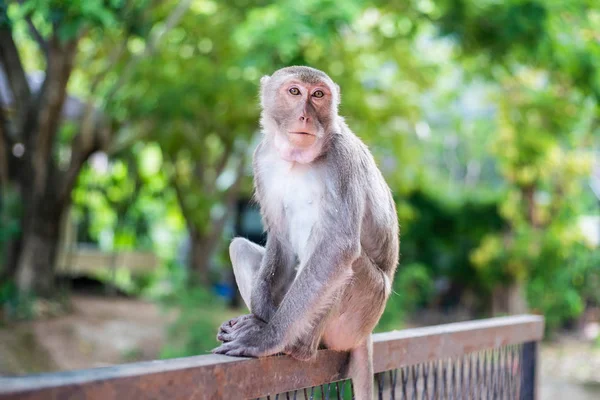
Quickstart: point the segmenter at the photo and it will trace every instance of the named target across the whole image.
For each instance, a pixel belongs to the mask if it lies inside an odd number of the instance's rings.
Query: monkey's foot
[[[273,335],[269,333],[267,324],[252,314],[234,323],[231,327],[225,326],[227,332],[219,333],[218,338],[224,343],[212,351],[213,353],[224,354],[234,356],[244,356],[257,357],[273,354],[277,351],[269,351],[272,347],[269,342],[273,341]]]
[[[253,357],[257,357],[261,356],[261,352],[259,351],[257,347],[250,346],[246,346],[236,341],[236,342],[232,341],[232,342],[223,343],[222,345],[212,350],[212,352],[216,354],[220,354],[232,356]]]
[[[231,336],[235,331],[239,330],[242,326],[241,322],[245,321],[255,316],[252,313],[247,315],[242,315],[234,318],[228,321],[223,323],[220,327],[217,336],[217,340],[222,342],[226,342],[231,340]]]

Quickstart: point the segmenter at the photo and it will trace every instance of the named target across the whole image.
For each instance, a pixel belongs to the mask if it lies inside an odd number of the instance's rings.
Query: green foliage
[[[253,53],[257,51],[251,62],[258,65],[272,67],[273,63],[289,65],[304,61],[302,53],[304,49],[310,49],[310,57],[315,58],[327,54],[327,48],[331,47],[330,41],[339,39],[339,29],[351,24],[361,14],[360,2],[356,1],[314,0],[300,2],[291,0],[286,0],[268,6],[255,8],[250,11],[241,27],[236,30],[234,37],[241,51]],[[265,47],[271,51],[264,51]]]
[[[578,217],[589,208],[582,183],[589,173],[592,159],[591,148],[598,144],[593,139],[598,129],[597,121],[600,74],[589,64],[599,61],[600,47],[591,34],[599,13],[597,4],[585,1],[553,2],[526,1],[490,2],[463,0],[442,1],[442,12],[437,20],[441,34],[454,38],[461,49],[457,58],[471,76],[485,79],[492,87],[491,101],[497,108],[491,129],[496,135],[489,147],[503,185],[498,210],[505,223],[504,230],[483,234],[478,247],[471,252],[470,261],[490,288],[503,283],[525,282],[530,306],[547,316],[548,328],[553,329],[582,312],[587,300],[573,280],[582,273],[575,259],[585,253],[576,223]]]
[[[574,321],[585,309],[586,305],[597,307],[600,303],[600,256],[597,250],[580,245],[573,246],[568,259],[558,265],[553,260],[563,260],[560,254],[561,247],[553,244],[551,248],[545,249],[542,256],[545,262],[538,264],[527,287],[527,296],[532,309],[543,313],[546,320],[546,330],[551,332],[559,328],[566,321]]]
[[[48,35],[53,26],[58,27],[58,37],[64,41],[76,38],[83,29],[98,28],[102,30],[116,28],[124,20],[140,14],[149,4],[148,0],[127,1],[123,0],[76,0],[72,1],[54,0],[28,0],[15,10],[15,18],[20,19],[29,16],[37,23],[41,32],[44,36]],[[136,31],[135,22],[132,18],[132,25],[127,28],[132,33]],[[138,34],[142,32],[138,29]]]
[[[148,250],[153,249],[161,255],[173,257],[173,244],[177,239],[183,227],[183,222],[179,214],[174,193],[168,191],[168,182],[162,169],[162,151],[155,145],[149,143],[145,145],[140,144],[131,149],[120,158],[113,161],[101,161],[99,166],[88,165],[81,172],[78,184],[73,192],[73,214],[79,225],[79,241],[98,244],[103,250]],[[162,238],[169,235],[173,237],[164,242]]]
[[[451,197],[438,189],[429,188],[425,190],[413,192],[406,201],[411,210],[410,218],[405,219],[401,237],[401,264],[421,263],[426,265],[432,276],[438,278],[444,278],[461,288],[461,291],[470,290],[484,298],[489,294],[494,283],[498,282],[495,276],[478,273],[477,266],[470,259],[471,254],[480,244],[481,238],[493,233],[498,233],[504,228],[505,224],[497,210],[498,197],[494,194],[478,195],[464,193],[457,197]],[[459,305],[460,298],[441,299],[450,306]]]
[[[546,25],[548,14],[548,7],[537,1],[524,1],[520,0],[504,2],[457,0],[443,1],[444,12],[439,21],[441,33],[454,35],[467,51],[488,54],[491,58],[500,59],[516,49],[521,52],[528,52],[535,51],[541,44],[546,34]]]

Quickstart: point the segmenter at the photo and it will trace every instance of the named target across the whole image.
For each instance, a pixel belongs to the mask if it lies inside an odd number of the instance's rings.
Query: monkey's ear
[[[265,105],[265,89],[267,85],[270,80],[270,76],[266,75],[260,79],[260,84],[259,95],[261,107],[264,109]]]
[[[341,102],[341,91],[340,86],[336,83],[334,83],[337,94],[337,104],[339,105]]]
[[[261,87],[263,87],[267,84],[270,79],[270,76],[266,75],[262,77],[261,76],[260,83]]]

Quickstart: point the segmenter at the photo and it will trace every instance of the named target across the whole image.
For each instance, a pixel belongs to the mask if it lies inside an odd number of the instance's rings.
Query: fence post
[[[537,400],[537,362],[538,342],[533,341],[524,343],[522,349],[521,381],[520,396],[521,400]]]

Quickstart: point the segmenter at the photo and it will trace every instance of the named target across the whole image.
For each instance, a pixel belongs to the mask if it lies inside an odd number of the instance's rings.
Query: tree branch
[[[90,95],[92,95],[96,92],[98,87],[103,80],[110,71],[114,69],[114,67],[125,52],[127,45],[129,37],[125,37],[121,42],[120,46],[114,48],[109,57],[105,68],[95,76],[90,85]]]
[[[217,240],[220,239],[224,226],[234,207],[238,198],[240,188],[245,164],[245,156],[241,156],[237,169],[236,180],[227,190],[224,196],[223,201],[226,209],[225,213],[212,224],[211,234],[213,235],[211,245],[215,245]]]
[[[0,187],[8,183],[9,179],[9,158],[11,157],[10,150],[12,147],[8,141],[9,139],[4,130],[0,124]]]
[[[225,202],[228,207],[233,207],[236,203],[243,176],[245,164],[246,164],[246,156],[244,152],[240,157],[239,163],[236,169],[236,179],[229,189],[227,189],[227,194],[225,198]]]
[[[123,133],[118,135],[118,138],[111,142],[109,146],[105,150],[108,155],[114,155],[128,148],[135,143],[145,138],[150,130],[143,127],[139,128],[137,126],[135,132],[125,137]],[[120,132],[127,131],[130,126],[126,124],[122,129],[119,129]]]
[[[179,172],[176,161],[173,157],[170,162],[173,166],[174,172],[171,178],[171,182],[175,190],[176,196],[186,223],[190,226],[192,222],[191,212],[185,203],[185,197],[184,199],[183,189],[178,181],[179,177]]]
[[[0,62],[5,72],[13,97],[14,106],[16,110],[17,117],[14,125],[20,127],[27,113],[31,97],[31,92],[21,60],[18,50],[14,42],[11,29],[8,25],[2,24],[0,27]],[[9,18],[5,14],[3,18]]]
[[[225,143],[225,147],[221,156],[221,157],[217,163],[215,169],[216,173],[216,177],[219,177],[222,173],[228,162],[232,151],[233,149],[233,141],[229,141]]]
[[[221,156],[217,161],[215,167],[215,179],[210,182],[201,181],[205,186],[206,192],[212,193],[215,191],[216,183],[217,178],[220,176],[227,165],[228,162],[233,149],[233,142],[226,142],[225,147]]]
[[[26,15],[25,20],[28,26],[29,31],[31,35],[38,45],[40,49],[45,56],[47,61],[49,57],[49,51],[48,44],[35,26],[32,20],[31,15]],[[19,3],[23,5],[24,0],[20,0]]]
[[[73,39],[64,44],[54,35],[49,42],[50,49],[47,72],[38,97],[38,107],[37,118],[32,118],[30,129],[26,130],[27,137],[25,139],[28,157],[33,167],[33,180],[34,190],[42,192],[46,183],[48,164],[51,160],[51,152],[62,115],[62,111],[67,92],[67,85],[72,72],[78,39]]]
[[[6,118],[2,104],[0,104],[0,187],[8,182],[10,175],[10,171],[9,169],[10,165],[9,161],[12,157],[11,150],[14,144],[10,132],[10,122]]]
[[[83,165],[94,152],[99,150],[103,147],[103,143],[108,135],[106,132],[107,129],[102,118],[102,114],[98,111],[94,109],[92,105],[88,103],[88,108],[80,125],[80,130],[73,138],[71,142],[71,159],[67,169],[62,176],[60,192],[61,199],[68,199],[75,184],[80,171]]]

